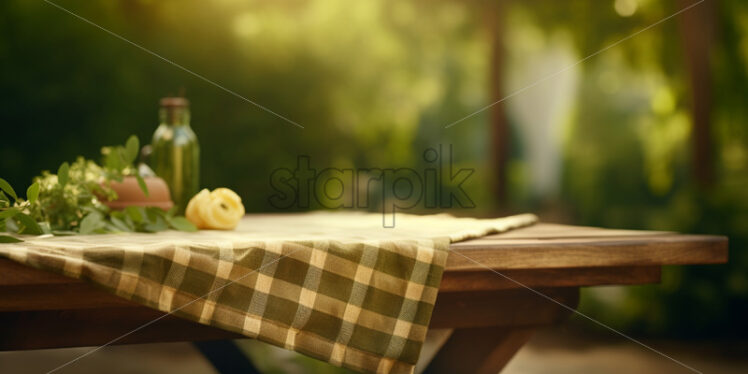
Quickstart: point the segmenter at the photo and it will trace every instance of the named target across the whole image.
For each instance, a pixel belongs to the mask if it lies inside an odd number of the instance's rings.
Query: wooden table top
[[[659,282],[661,265],[715,264],[727,262],[727,238],[722,236],[688,235],[665,232],[617,230],[549,224],[539,224],[509,232],[452,244],[431,323],[431,327],[464,327],[491,326],[504,322],[515,325],[551,323],[563,317],[562,310],[552,310],[534,315],[528,312],[552,304],[531,295],[524,288],[537,289],[564,304],[574,306],[578,300],[578,286],[647,284]],[[0,349],[28,349],[102,344],[118,334],[164,314],[108,293],[86,282],[31,268],[6,259],[0,259]],[[146,329],[117,343],[196,340],[240,337],[235,334],[169,316]]]
[[[546,268],[626,266],[705,264],[723,263],[727,261],[727,238],[723,236],[691,235],[653,231],[620,230],[552,224],[538,224],[508,232],[452,244],[451,249],[489,267],[496,269],[523,269]],[[448,258],[447,269],[452,271],[461,270],[481,270],[485,269],[463,257],[453,255]]]
[[[529,286],[587,286],[609,284],[630,284],[651,283],[659,281],[659,268],[663,265],[716,264],[728,261],[727,238],[723,236],[691,235],[652,231],[617,230],[543,223],[507,232],[452,244],[450,253],[440,291],[445,292],[506,289],[522,287],[506,279],[506,276]],[[107,304],[131,303],[115,296],[108,295],[82,281],[31,268],[6,259],[0,259],[0,311],[44,307],[45,298],[35,297],[64,290],[71,294],[77,292],[82,293],[76,299],[85,299],[91,293],[97,296],[89,299],[103,301]],[[51,301],[44,309],[54,308],[60,303]],[[64,303],[77,303],[67,298]],[[499,273],[489,272],[488,267]]]

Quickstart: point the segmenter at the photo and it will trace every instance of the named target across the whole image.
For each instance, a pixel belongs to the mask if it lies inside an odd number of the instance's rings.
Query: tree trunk
[[[500,102],[490,106],[490,137],[489,164],[493,173],[491,177],[492,184],[491,188],[499,211],[505,211],[507,199],[506,169],[509,155],[510,137],[509,125],[506,116],[504,103]],[[490,44],[489,87],[489,97],[490,103],[494,103],[502,99],[503,67],[504,48],[503,44],[504,14],[504,1],[490,1],[486,7],[486,18]]]
[[[714,181],[714,171],[713,148],[710,125],[711,106],[710,55],[710,46],[714,36],[715,1],[705,1],[680,14],[680,29],[689,77],[691,91],[692,119],[692,130],[691,134],[692,142],[692,174],[695,181],[702,188],[709,187]],[[693,4],[694,0],[678,0],[677,4],[681,9]]]

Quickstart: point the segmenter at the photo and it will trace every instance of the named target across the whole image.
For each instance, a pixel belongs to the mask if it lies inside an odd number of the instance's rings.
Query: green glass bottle
[[[177,214],[183,214],[190,199],[199,191],[199,146],[197,138],[190,126],[189,100],[181,97],[167,97],[160,100],[160,123],[152,138],[151,164],[155,173],[166,181],[169,186],[172,199],[177,209]]]

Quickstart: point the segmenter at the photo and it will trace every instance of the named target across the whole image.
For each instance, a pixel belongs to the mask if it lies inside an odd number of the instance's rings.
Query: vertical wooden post
[[[489,165],[493,172],[491,176],[491,189],[499,210],[506,210],[505,206],[507,198],[506,168],[509,154],[510,138],[510,133],[505,111],[504,102],[493,104],[489,109],[490,126]],[[487,30],[489,34],[490,49],[489,76],[489,98],[491,104],[502,99],[502,79],[504,50],[503,41],[504,18],[503,13],[505,6],[504,1],[495,0],[486,2],[486,16]]]
[[[693,176],[698,185],[702,187],[708,187],[714,180],[714,168],[712,139],[710,131],[711,99],[712,101],[710,74],[710,45],[713,39],[714,27],[715,6],[714,1],[704,1],[681,15],[679,24],[690,82],[692,107],[692,170]],[[693,4],[694,0],[680,0],[676,3],[682,8]]]

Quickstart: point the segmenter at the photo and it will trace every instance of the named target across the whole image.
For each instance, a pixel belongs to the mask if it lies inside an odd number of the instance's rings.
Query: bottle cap
[[[187,107],[189,106],[189,102],[186,98],[182,97],[165,97],[160,100],[160,106],[163,107]]]

